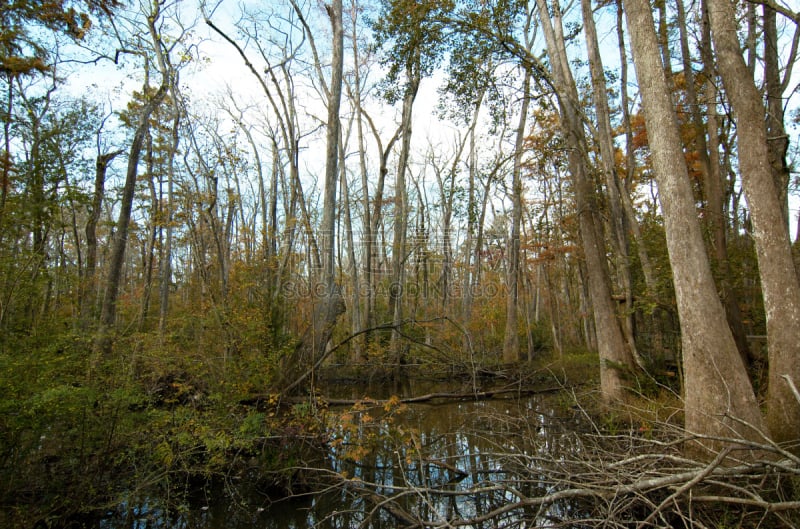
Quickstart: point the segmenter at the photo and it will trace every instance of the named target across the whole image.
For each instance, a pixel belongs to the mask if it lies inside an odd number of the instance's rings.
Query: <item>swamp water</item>
[[[531,498],[555,491],[545,474],[536,471],[582,451],[578,433],[586,424],[581,412],[562,405],[556,395],[523,395],[508,391],[492,399],[440,399],[404,405],[391,395],[404,397],[446,392],[463,393],[465,388],[451,384],[408,382],[402,387],[339,384],[324,389],[331,398],[366,399],[353,406],[332,406],[330,454],[320,465],[312,490],[277,500],[246,478],[203,488],[184,501],[180,510],[168,514],[156,506],[163,502],[156,498],[136,508],[123,508],[97,523],[97,529],[245,529],[356,529],[385,529],[406,526],[416,517],[430,522],[488,518],[466,526],[475,528],[534,527],[551,519],[580,518],[571,502],[556,503],[538,511],[517,509],[489,517],[488,513],[516,501],[516,491]]]

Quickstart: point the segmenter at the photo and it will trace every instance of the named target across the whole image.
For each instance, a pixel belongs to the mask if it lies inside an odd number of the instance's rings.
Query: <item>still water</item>
[[[325,460],[313,463],[322,469],[307,490],[287,499],[275,499],[247,478],[203,488],[185,502],[180,512],[164,513],[153,503],[127,509],[123,521],[118,514],[100,523],[99,528],[264,529],[386,529],[409,525],[416,519],[433,524],[456,520],[477,520],[513,501],[518,493],[531,498],[553,492],[554,486],[540,469],[549,468],[550,475],[561,459],[582,449],[578,433],[583,422],[580,412],[560,404],[558,397],[538,395],[526,396],[509,393],[491,400],[441,400],[405,405],[392,398],[422,395],[434,392],[464,392],[460,385],[409,381],[402,386],[340,384],[324,388],[330,397],[365,399],[357,405],[332,408],[330,425],[331,449]],[[575,504],[554,504],[538,511],[516,509],[466,526],[477,528],[502,527],[534,527],[548,520],[576,517]]]

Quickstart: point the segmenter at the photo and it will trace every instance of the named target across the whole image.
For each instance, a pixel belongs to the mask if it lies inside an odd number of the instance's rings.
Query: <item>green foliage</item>
[[[552,347],[552,336],[548,322],[541,322],[537,324],[535,322],[529,330],[530,337],[533,343],[530,345],[535,352],[550,351]],[[523,335],[520,336],[520,343],[525,343],[528,339],[528,334]]]
[[[92,174],[92,161],[83,154],[92,146],[93,134],[100,120],[97,106],[85,99],[61,99],[49,94],[45,97],[30,97],[18,104],[17,114],[12,118],[19,148],[13,151],[8,194],[0,219],[0,283],[4,284],[0,329],[13,333],[36,333],[52,324],[64,325],[63,317],[70,312],[70,305],[75,303],[79,271],[74,257],[76,230],[67,235],[67,230],[78,222],[90,199],[84,180],[86,175]],[[52,284],[56,284],[63,289],[53,296]]]
[[[536,370],[544,372],[555,378],[561,384],[568,386],[593,385],[599,383],[599,375],[600,361],[597,353],[582,349],[567,350],[559,356],[552,352],[537,356],[532,367]]]
[[[4,348],[0,356],[0,407],[3,419],[0,423],[0,456],[4,462],[0,470],[0,495],[3,502],[24,510],[16,498],[21,490],[38,500],[36,505],[55,511],[80,510],[112,488],[109,464],[116,444],[116,434],[120,409],[141,397],[126,391],[121,392],[92,382],[87,372],[88,344],[76,336],[68,335],[55,340],[51,346],[27,349],[23,343],[17,343],[15,349]]]
[[[3,341],[0,351],[0,503],[10,506],[11,520],[0,519],[4,527],[22,527],[76,513],[144,498],[158,491],[186,487],[189,479],[207,480],[249,471],[254,457],[264,473],[283,466],[310,443],[291,443],[293,436],[313,437],[320,433],[318,408],[307,406],[295,409],[287,416],[271,403],[265,412],[240,404],[241,400],[267,388],[271,371],[268,357],[258,352],[221,358],[206,350],[205,354],[181,352],[175,344],[141,333],[118,342],[116,357],[94,358],[89,335],[68,332]]]
[[[379,17],[372,24],[376,47],[383,50],[382,62],[388,69],[384,83],[386,97],[391,103],[402,99],[405,86],[410,80],[401,78],[407,73],[420,77],[429,76],[440,61],[447,48],[447,27],[442,17],[456,6],[452,0],[382,0]]]
[[[441,95],[451,101],[450,107],[442,100],[440,109],[444,115],[461,122],[467,122],[479,101],[488,107],[491,120],[491,129],[493,133],[507,121],[509,113],[508,107],[508,94],[503,92],[503,85],[513,85],[514,69],[509,69],[504,73],[495,68],[508,59],[508,51],[500,44],[500,40],[489,35],[510,35],[524,10],[522,2],[468,2],[465,7],[452,14],[448,23],[451,28],[447,68],[448,77],[440,90]]]

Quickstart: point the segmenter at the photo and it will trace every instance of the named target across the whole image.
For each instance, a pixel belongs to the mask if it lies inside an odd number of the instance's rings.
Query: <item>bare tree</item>
[[[503,361],[509,363],[518,361],[520,356],[518,330],[518,317],[520,266],[520,256],[523,189],[521,177],[521,169],[523,153],[523,144],[526,133],[526,127],[530,102],[530,96],[532,77],[532,68],[528,65],[524,70],[522,93],[522,103],[516,133],[513,160],[511,190],[512,210],[510,232],[507,247],[509,253],[506,285],[507,295],[506,322],[503,349]],[[533,39],[529,39],[525,46],[526,50],[530,51]],[[529,18],[525,25],[529,27],[533,20]]]
[[[337,182],[340,177],[339,168],[341,129],[339,115],[343,85],[344,37],[342,0],[333,0],[332,4],[326,7],[332,30],[332,60],[330,82],[326,84],[319,59],[316,60],[320,81],[327,98],[326,148],[323,208],[320,229],[322,248],[321,274],[323,293],[315,299],[311,324],[302,337],[292,358],[287,359],[278,388],[285,392],[293,391],[317,366],[319,361],[323,358],[334,327],[339,317],[345,310],[345,304],[340,287],[336,283],[336,247],[335,240],[337,189]],[[297,4],[291,1],[307,32],[310,31]]]
[[[402,129],[400,153],[398,161],[395,185],[394,210],[394,225],[392,249],[392,269],[389,306],[392,313],[392,322],[394,327],[391,337],[390,349],[395,365],[398,369],[403,360],[404,348],[399,330],[403,320],[402,292],[404,277],[404,267],[406,256],[407,216],[408,215],[406,181],[406,174],[408,170],[411,149],[413,108],[421,80],[420,50],[413,50],[413,55],[407,63],[405,71],[407,84],[403,95],[401,125]]]
[[[371,209],[368,199],[364,204],[365,231],[364,258],[364,265],[366,288],[366,329],[376,327],[376,296],[375,287],[379,269],[379,250],[378,237],[383,218],[382,214],[386,179],[389,171],[388,167],[389,159],[395,144],[401,137],[403,130],[403,124],[399,125],[385,147],[378,129],[372,118],[364,110],[359,103],[359,111],[362,117],[367,120],[373,135],[377,149],[378,163],[378,175]],[[362,172],[362,187],[366,190],[366,179]],[[365,191],[365,199],[370,195]],[[367,342],[370,334],[366,334]]]

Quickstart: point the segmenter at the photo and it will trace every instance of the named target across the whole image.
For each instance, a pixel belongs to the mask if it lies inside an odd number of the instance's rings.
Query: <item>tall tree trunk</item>
[[[789,145],[789,138],[785,128],[784,119],[784,102],[783,95],[785,87],[781,80],[778,43],[777,12],[765,3],[762,7],[763,11],[764,35],[764,75],[766,83],[767,111],[766,119],[768,148],[774,183],[786,225],[789,226],[788,190],[790,179],[790,173],[786,158]],[[785,58],[790,65],[796,59],[793,55]]]
[[[115,236],[113,242],[112,252],[100,320],[101,327],[95,349],[105,353],[109,353],[112,343],[109,333],[116,317],[116,305],[124,262],[139,162],[144,141],[149,129],[149,118],[165,99],[170,85],[170,74],[168,70],[160,34],[155,24],[159,20],[161,3],[153,2],[153,11],[148,18],[148,28],[152,45],[156,56],[161,77],[161,84],[150,100],[145,103],[141,109],[128,157],[128,163]]]
[[[519,332],[518,317],[520,264],[520,237],[522,217],[522,199],[523,189],[521,175],[523,150],[523,146],[526,133],[527,119],[529,109],[532,74],[531,69],[528,65],[525,69],[522,91],[522,103],[516,132],[512,172],[512,205],[511,228],[508,242],[506,246],[508,254],[508,266],[506,283],[507,291],[506,322],[504,335],[503,354],[503,363],[509,363],[519,362],[520,357]]]
[[[148,134],[146,154],[147,180],[150,193],[150,206],[149,235],[143,243],[143,258],[144,282],[140,308],[138,325],[139,331],[144,331],[147,317],[149,312],[152,289],[153,274],[155,259],[155,248],[161,222],[159,218],[160,208],[159,197],[153,180],[154,176],[153,165],[153,142],[152,135]]]
[[[351,0],[350,13],[352,28],[351,40],[353,61],[354,65],[352,90],[348,90],[356,110],[356,126],[362,199],[363,228],[363,237],[362,244],[364,264],[363,269],[363,291],[358,284],[357,289],[365,299],[360,321],[354,329],[360,331],[374,326],[372,251],[373,239],[372,222],[370,208],[370,194],[366,155],[366,147],[364,129],[364,113],[362,107],[361,62],[358,38],[358,22],[359,8],[357,0]],[[357,363],[366,361],[370,337],[368,332],[359,341],[359,347],[355,350],[357,357],[353,359]]]
[[[595,191],[587,173],[588,149],[579,109],[577,88],[569,67],[558,5],[554,3],[554,15],[551,22],[545,0],[537,0],[557,92],[561,116],[561,123],[568,148],[569,166],[573,179],[580,234],[587,271],[587,281],[590,292],[599,354],[601,361],[601,389],[604,399],[611,401],[624,398],[624,379],[620,369],[635,369],[633,358],[627,347],[613,301],[602,228],[598,222]]]
[[[278,184],[281,171],[279,151],[277,143],[272,141],[272,170],[270,180],[269,200],[267,238],[267,257],[268,265],[274,269],[276,264],[273,261],[277,258],[278,244],[277,246],[278,230],[277,212],[278,208]]]
[[[563,325],[558,295],[552,277],[551,270],[556,269],[556,262],[557,256],[553,253],[546,250],[551,246],[560,244],[558,237],[550,234],[550,230],[554,225],[558,231],[558,225],[551,221],[549,210],[552,200],[547,197],[551,196],[549,183],[543,187],[543,207],[542,216],[539,225],[543,240],[543,249],[546,255],[540,257],[540,267],[547,293],[550,329],[553,348],[559,358],[563,355]]]
[[[717,294],[695,209],[693,195],[686,165],[675,161],[684,159],[677,121],[670,97],[649,2],[645,0],[624,0],[637,75],[641,92],[654,170],[659,189],[680,322],[685,382],[685,423],[687,430],[704,435],[726,438],[739,435],[747,439],[759,439],[763,424],[757,402],[743,362],[734,342],[722,305]],[[714,449],[719,448],[720,441],[702,441]]]
[[[415,60],[406,68],[407,82],[402,108],[402,128],[401,147],[398,164],[395,188],[394,209],[394,237],[392,247],[392,273],[389,306],[392,313],[393,330],[391,336],[390,349],[395,367],[398,370],[403,361],[403,346],[400,332],[403,316],[402,306],[404,269],[406,246],[407,207],[406,174],[409,163],[412,132],[412,123],[413,107],[421,79],[419,51],[417,50]]]
[[[658,38],[663,66],[668,86],[673,87],[673,74],[672,67],[671,50],[669,42],[669,23],[667,9],[667,0],[654,0],[654,6],[658,12],[658,26],[657,24]]]
[[[12,163],[11,154],[12,135],[11,135],[14,94],[13,83],[14,77],[10,72],[6,72],[5,79],[7,86],[5,115],[3,121],[4,141],[3,150],[0,154],[0,241],[2,241],[4,231],[5,210],[7,199],[10,189],[10,179]]]
[[[592,97],[597,119],[597,139],[600,149],[601,167],[607,190],[606,194],[610,208],[610,219],[612,247],[615,254],[615,265],[622,297],[622,310],[620,316],[625,337],[630,353],[637,362],[641,364],[636,348],[634,332],[633,283],[629,252],[630,246],[627,227],[631,223],[626,217],[621,195],[626,191],[620,188],[620,183],[617,177],[614,145],[604,68],[590,0],[581,0],[584,29],[588,51],[592,84]]]
[[[747,66],[751,78],[754,77],[758,60],[757,51],[757,43],[759,30],[757,20],[756,8],[754,2],[746,2],[743,6],[745,10],[745,17],[747,24],[747,33],[745,39],[745,47],[747,54]]]
[[[341,132],[341,124],[339,116],[343,83],[343,37],[342,0],[334,0],[327,8],[333,31],[332,58],[332,69],[328,100],[328,111],[326,131],[326,162],[322,218],[321,225],[323,279],[328,295],[332,294],[335,283],[335,240],[337,189],[337,182],[339,178],[339,155]]]
[[[467,209],[467,226],[466,239],[464,243],[464,253],[466,264],[465,278],[463,282],[462,315],[462,321],[467,324],[471,317],[474,296],[473,287],[477,265],[476,258],[479,253],[476,246],[477,216],[477,187],[478,167],[476,137],[475,133],[484,95],[483,90],[476,101],[471,123],[468,133],[469,148],[468,171]],[[465,336],[465,341],[470,337]]]
[[[636,249],[645,282],[645,287],[648,295],[653,295],[656,291],[656,281],[645,242],[641,231],[632,201],[629,188],[635,174],[636,162],[633,141],[633,133],[630,114],[630,106],[628,92],[628,61],[625,43],[622,0],[617,0],[617,30],[620,55],[620,103],[622,114],[622,118],[626,141],[626,172],[624,184],[620,186],[620,197],[631,230],[636,244]]]
[[[403,130],[402,122],[384,149],[378,130],[370,116],[360,109],[361,113],[370,126],[376,143],[379,158],[378,179],[375,186],[372,208],[370,211],[370,204],[365,202],[364,207],[369,213],[370,224],[365,246],[365,273],[367,285],[366,316],[367,328],[372,328],[376,326],[376,280],[381,272],[379,253],[380,247],[378,243],[379,237],[379,229],[382,225],[382,214],[385,183],[388,172],[388,161],[394,145],[401,135]],[[367,185],[366,180],[362,180],[362,187]]]
[[[448,167],[442,167],[436,160],[435,148],[431,146],[431,166],[435,174],[440,197],[439,208],[441,215],[441,240],[436,242],[436,247],[442,254],[440,275],[437,281],[441,304],[441,314],[447,314],[453,282],[453,272],[454,260],[452,244],[452,227],[454,208],[454,202],[456,198],[456,177],[458,173],[458,167],[469,137],[469,133],[463,137],[457,139],[456,151]],[[429,237],[429,232],[422,230],[421,235],[426,238],[426,244]],[[427,225],[429,230],[433,229],[432,223],[428,221]],[[423,195],[422,191],[417,191],[421,202]]]
[[[708,140],[706,143],[701,116],[693,116],[698,136],[703,139],[697,148],[705,149],[705,173],[704,177],[706,201],[705,222],[712,239],[714,263],[718,271],[720,296],[723,302],[728,320],[738,349],[743,358],[748,365],[753,363],[754,359],[748,343],[738,299],[730,280],[732,275],[728,253],[728,244],[726,215],[724,210],[725,196],[719,156],[719,141],[717,111],[717,92],[715,62],[713,56],[706,3],[702,2],[702,28],[701,50],[705,71],[705,99],[707,111],[706,116]],[[693,105],[694,114],[699,113],[700,105]],[[683,46],[689,46],[687,41]]]
[[[800,286],[794,265],[783,201],[774,181],[764,111],[760,96],[741,54],[734,8],[730,0],[708,0],[708,5],[712,34],[724,87],[736,120],[741,178],[750,211],[766,315],[769,356],[769,384],[767,406],[767,423],[776,441],[796,441],[800,435],[800,404],[793,394],[791,383],[797,384],[800,379]]]
[[[127,170],[115,235],[112,244],[113,244],[100,321],[102,327],[99,345],[104,352],[108,352],[111,344],[107,335],[114,322],[116,314],[116,303],[119,290],[126,249],[139,162],[143,145],[149,126],[149,120],[151,115],[165,98],[168,90],[168,79],[164,76],[160,87],[150,100],[142,108],[129,153]]]
[[[165,221],[166,225],[166,232],[163,253],[160,265],[160,287],[159,334],[164,337],[166,330],[169,307],[169,298],[172,276],[172,254],[174,205],[174,163],[179,144],[180,134],[179,136],[180,114],[177,102],[174,101],[174,114],[171,135],[171,142],[168,156],[167,177],[167,193]]]
[[[346,242],[348,265],[352,287],[351,310],[351,331],[354,336],[362,330],[362,310],[360,301],[362,296],[361,281],[356,253],[356,246],[352,218],[352,212],[349,187],[347,181],[347,173],[345,165],[345,159],[346,155],[344,141],[341,141],[339,152],[340,181],[342,212]],[[365,358],[366,354],[363,341],[355,340],[351,346],[352,352],[351,360],[356,363],[360,362]]]
[[[94,320],[96,307],[95,303],[97,254],[97,233],[96,229],[101,215],[105,180],[108,166],[112,160],[124,151],[119,150],[108,153],[100,154],[96,157],[95,169],[94,190],[85,228],[86,242],[86,263],[83,280],[80,311],[84,324]]]
[[[328,94],[328,113],[326,129],[326,162],[322,218],[320,229],[322,248],[321,262],[323,291],[321,296],[315,297],[311,326],[302,337],[290,364],[286,366],[279,388],[285,392],[293,391],[303,379],[314,371],[320,360],[324,357],[326,346],[330,340],[337,320],[346,309],[340,287],[335,283],[336,248],[335,239],[336,209],[340,132],[340,108],[343,83],[343,15],[342,0],[333,0],[327,8],[333,34],[331,76]]]

